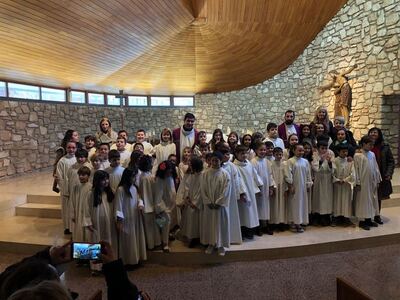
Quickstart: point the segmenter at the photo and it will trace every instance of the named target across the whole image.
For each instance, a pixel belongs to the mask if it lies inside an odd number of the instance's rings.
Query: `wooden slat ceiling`
[[[15,80],[39,84],[107,92],[116,92],[121,89],[128,93],[151,94],[173,94],[177,95],[235,90],[264,81],[288,67],[301,53],[316,35],[348,0],[317,0],[0,0],[0,79]]]

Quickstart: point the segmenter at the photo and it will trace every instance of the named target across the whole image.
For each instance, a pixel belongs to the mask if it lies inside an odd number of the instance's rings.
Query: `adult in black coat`
[[[382,179],[382,181],[379,186],[378,190],[379,212],[381,208],[381,202],[382,200],[390,198],[390,195],[393,191],[391,181],[394,171],[395,166],[395,162],[389,145],[384,140],[383,134],[380,128],[374,127],[368,130],[368,135],[374,140],[374,146],[372,150],[374,153],[378,164]],[[383,223],[379,215],[375,217],[375,222],[382,224]]]

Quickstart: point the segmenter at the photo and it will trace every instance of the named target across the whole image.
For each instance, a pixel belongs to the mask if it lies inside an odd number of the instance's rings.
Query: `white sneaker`
[[[225,251],[224,247],[219,247],[218,250],[218,255],[221,256],[225,256]]]
[[[205,251],[206,254],[211,254],[213,252],[214,248],[214,246],[213,245],[209,245]]]

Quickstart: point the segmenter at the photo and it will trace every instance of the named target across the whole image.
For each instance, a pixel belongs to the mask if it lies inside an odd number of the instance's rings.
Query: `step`
[[[393,185],[393,193],[396,193],[400,194],[400,185]]]
[[[15,207],[16,216],[29,216],[43,218],[47,218],[60,219],[61,217],[61,205],[59,204],[51,204],[31,203],[28,203]]]
[[[58,195],[36,195],[28,194],[27,197],[27,203],[31,203],[48,204],[60,204],[60,196]]]
[[[391,194],[390,199],[384,200],[382,202],[382,208],[384,208],[400,206],[400,193],[393,193],[395,194]]]

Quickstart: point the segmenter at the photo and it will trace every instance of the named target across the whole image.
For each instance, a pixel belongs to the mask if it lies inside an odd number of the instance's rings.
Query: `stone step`
[[[392,195],[391,193],[390,199],[384,200],[382,202],[382,208],[395,207],[400,206],[400,193],[393,193]]]
[[[15,210],[16,216],[29,216],[34,217],[45,218],[60,219],[61,217],[61,205],[59,204],[51,204],[31,203],[27,203],[22,205],[15,207]]]
[[[393,185],[393,193],[397,193],[396,194],[400,193],[400,185]]]
[[[31,203],[48,204],[60,204],[60,196],[58,195],[36,195],[28,194],[27,197],[27,203]]]

